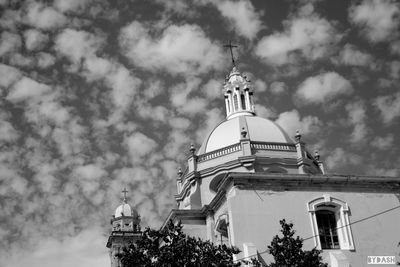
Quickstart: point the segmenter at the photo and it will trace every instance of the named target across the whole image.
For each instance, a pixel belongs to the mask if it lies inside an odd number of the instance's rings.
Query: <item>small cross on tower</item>
[[[124,194],[124,198],[123,201],[126,202],[126,193],[129,191],[126,190],[126,186],[122,192]]]
[[[233,66],[235,67],[236,65],[233,53],[233,48],[237,48],[238,47],[237,45],[233,45],[230,39],[229,42],[229,43],[223,46],[226,48],[229,48],[230,50],[232,61]]]

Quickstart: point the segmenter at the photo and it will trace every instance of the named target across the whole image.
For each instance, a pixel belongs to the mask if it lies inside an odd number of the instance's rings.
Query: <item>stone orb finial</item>
[[[246,138],[247,134],[247,132],[245,128],[246,127],[242,127],[241,134],[243,138]]]
[[[295,139],[297,142],[300,142],[302,135],[301,135],[299,130],[296,130]]]
[[[314,155],[315,159],[318,161],[320,161],[320,156],[318,150],[315,150]]]
[[[190,146],[190,151],[193,156],[196,150],[192,142]]]

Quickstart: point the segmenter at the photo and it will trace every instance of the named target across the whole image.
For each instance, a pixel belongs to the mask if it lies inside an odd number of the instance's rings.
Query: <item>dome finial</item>
[[[318,150],[315,150],[314,155],[315,159],[318,161],[320,161],[320,156]]]
[[[300,142],[302,135],[301,135],[299,130],[297,129],[296,131],[295,138],[297,142]]]
[[[193,143],[190,144],[190,149],[189,149],[192,155],[194,155],[196,150]]]
[[[231,55],[232,62],[234,69],[236,66],[236,64],[235,59],[233,53],[233,48],[237,48],[238,47],[237,45],[233,45],[230,39],[228,43],[229,44],[224,45],[225,48],[229,48]]]

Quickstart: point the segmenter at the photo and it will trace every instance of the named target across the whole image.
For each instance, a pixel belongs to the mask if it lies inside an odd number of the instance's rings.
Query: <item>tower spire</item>
[[[124,194],[123,202],[126,203],[127,202],[126,195],[128,191],[127,191],[125,186],[123,191],[122,189],[122,193]]]
[[[233,45],[230,39],[228,43],[229,44],[224,45],[225,48],[229,48],[231,55],[231,56],[233,67],[236,67],[236,64],[235,59],[233,53],[233,48],[237,48],[238,47],[237,45]]]
[[[126,187],[122,190],[123,196],[123,203],[119,205],[115,211],[115,213],[112,217],[110,222],[112,226],[112,231],[109,237],[107,242],[106,247],[109,248],[109,252],[111,263],[111,267],[117,267],[121,266],[121,262],[119,257],[116,255],[120,254],[124,247],[127,247],[130,243],[134,243],[141,238],[140,221],[140,217],[137,211],[130,206],[127,202],[127,191]]]
[[[226,109],[227,119],[233,118],[237,116],[244,115],[255,115],[254,105],[253,100],[253,93],[250,82],[245,75],[244,75],[237,70],[235,59],[233,53],[233,48],[237,48],[237,45],[232,44],[231,40],[229,40],[228,44],[224,45],[224,47],[229,48],[231,55],[233,67],[224,84],[224,93]]]

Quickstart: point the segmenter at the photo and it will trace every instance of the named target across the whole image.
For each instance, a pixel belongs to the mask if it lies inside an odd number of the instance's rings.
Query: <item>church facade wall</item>
[[[400,232],[398,227],[400,220],[400,214],[399,209],[367,219],[368,217],[399,205],[399,197],[392,193],[363,193],[347,192],[303,191],[298,192],[294,191],[244,190],[236,188],[227,197],[227,205],[229,212],[229,225],[231,234],[230,241],[243,251],[243,243],[253,243],[258,252],[265,251],[272,239],[280,230],[279,220],[284,219],[289,222],[293,222],[296,234],[305,239],[304,244],[304,249],[311,249],[316,246],[312,222],[308,208],[308,203],[314,199],[326,196],[344,201],[348,205],[351,236],[354,249],[326,249],[323,253],[324,258],[334,266],[330,260],[332,252],[336,253],[336,258],[340,258],[339,262],[345,265],[335,265],[339,266],[346,266],[346,261],[353,266],[365,266],[367,262],[367,256],[382,255],[388,255],[393,256],[399,254],[397,245],[400,240]],[[266,261],[270,261],[270,257],[266,252],[263,257]],[[238,258],[246,256],[242,253]]]

